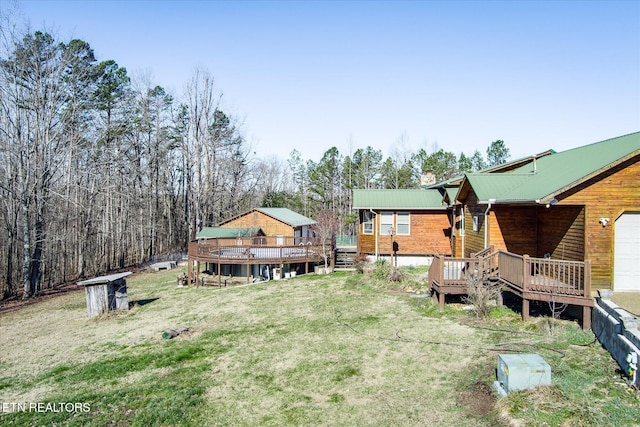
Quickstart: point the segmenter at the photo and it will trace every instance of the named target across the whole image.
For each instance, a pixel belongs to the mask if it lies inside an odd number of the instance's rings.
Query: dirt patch
[[[496,400],[494,391],[491,385],[485,382],[476,381],[470,384],[468,388],[459,393],[457,400],[458,404],[466,408],[469,414],[477,416],[485,415],[493,411]]]

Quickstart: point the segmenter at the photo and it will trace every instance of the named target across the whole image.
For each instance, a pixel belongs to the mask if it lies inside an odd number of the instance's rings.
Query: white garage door
[[[614,291],[640,291],[640,213],[625,213],[617,219],[615,223],[614,272]]]

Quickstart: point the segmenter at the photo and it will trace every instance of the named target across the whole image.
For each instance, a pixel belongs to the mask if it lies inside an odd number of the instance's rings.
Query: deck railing
[[[439,255],[435,255],[433,259],[428,271],[428,281],[430,286],[434,285],[439,286],[444,284],[444,279],[443,275],[444,269],[444,257]]]
[[[357,237],[359,236],[349,235],[337,235],[336,238],[336,245],[339,246],[356,246],[357,244]]]
[[[590,261],[577,261],[557,260],[549,258],[533,258],[526,255],[517,255],[501,251],[499,253],[500,278],[509,283],[519,288],[524,292],[537,292],[586,297],[590,296]]]
[[[498,261],[496,254],[490,254],[483,257],[459,258],[452,258],[439,255],[434,256],[432,263],[429,269],[429,282],[442,286],[466,286],[470,279],[474,279],[485,280],[497,273]]]
[[[531,292],[584,297],[590,297],[590,276],[591,266],[589,262],[558,260],[547,258],[533,258],[526,255],[519,255],[501,250],[481,257],[467,258],[451,258],[439,256],[435,256],[429,271],[429,282],[439,287],[458,287],[466,284],[471,273],[482,280],[496,277],[506,285],[520,292]]]
[[[555,260],[548,258],[532,258],[526,255],[519,255],[500,250],[489,254],[483,252],[481,257],[473,258],[447,258],[440,256],[435,256],[429,271],[429,284],[440,307],[440,311],[444,311],[445,295],[467,294],[471,276],[484,282],[489,281],[500,284],[522,298],[522,315],[525,320],[529,317],[529,301],[542,301],[582,306],[582,327],[590,330],[593,301],[591,297],[591,262]]]
[[[485,257],[490,254],[494,252],[494,246],[492,245],[476,253],[472,254],[472,257],[476,258],[481,257]]]
[[[188,251],[189,257],[205,262],[232,264],[259,264],[305,262],[321,260],[323,256],[322,240],[315,238],[289,237],[279,236],[258,236],[256,237],[220,238],[202,239],[190,242]],[[325,245],[325,250],[331,246]]]
[[[498,261],[499,269],[498,276],[504,281],[517,287],[521,287],[524,282],[523,272],[524,272],[522,257],[518,255],[509,252],[499,251],[498,254]]]

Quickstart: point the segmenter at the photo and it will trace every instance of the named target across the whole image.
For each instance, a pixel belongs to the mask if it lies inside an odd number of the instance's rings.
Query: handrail
[[[443,257],[440,255],[435,255],[429,268],[428,273],[428,280],[430,284],[436,283],[436,285],[443,284]]]
[[[478,252],[471,255],[471,256],[475,258],[480,257],[484,257],[494,252],[493,247],[494,249],[493,245],[491,245],[486,248]]]
[[[521,287],[525,286],[525,279],[523,273],[522,257],[513,253],[502,251],[498,251],[499,278],[506,281],[511,284],[515,285],[517,287]]]

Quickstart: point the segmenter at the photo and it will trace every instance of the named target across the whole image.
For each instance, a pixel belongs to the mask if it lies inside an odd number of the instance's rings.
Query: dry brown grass
[[[129,280],[129,301],[152,301],[123,312],[88,320],[83,293],[71,293],[0,315],[0,401],[40,401],[61,396],[88,396],[92,399],[93,425],[107,425],[115,414],[120,424],[203,425],[358,425],[394,426],[453,425],[459,426],[531,424],[534,404],[553,411],[552,405],[560,401],[565,409],[572,406],[572,396],[521,394],[502,401],[495,411],[496,396],[492,389],[497,351],[509,351],[512,347],[489,348],[505,341],[534,343],[547,338],[519,336],[480,328],[468,313],[429,317],[424,314],[437,312],[429,299],[411,299],[406,293],[375,286],[373,276],[344,273],[221,288],[175,288],[176,270],[132,276]],[[139,361],[130,370],[116,375],[99,371],[94,378],[88,367],[117,361],[125,366],[128,358]],[[188,332],[168,341],[160,338],[164,329],[190,327]],[[173,363],[143,366],[139,363],[148,354]],[[562,358],[558,364],[569,379],[573,369]],[[192,406],[187,420],[180,411],[189,401]],[[48,417],[27,422],[44,425],[53,423]],[[161,398],[162,404],[146,412],[143,408]],[[572,366],[582,356],[582,348],[573,352]],[[188,359],[171,359],[172,354],[184,351]],[[588,351],[606,360],[596,348]],[[574,383],[585,382],[584,377],[576,375]],[[591,391],[602,393],[598,384]],[[580,419],[569,412],[567,419]],[[187,390],[182,396],[172,390]],[[518,404],[527,410],[518,414]],[[163,419],[156,408],[164,408]]]
[[[485,356],[480,350],[432,345],[421,341],[446,339],[456,342],[476,342],[482,338],[476,330],[448,320],[423,318],[409,303],[407,295],[350,290],[334,275],[310,281],[300,277],[293,280],[224,288],[176,288],[175,271],[146,274],[128,279],[130,301],[159,298],[151,303],[96,319],[88,319],[83,293],[72,293],[3,314],[0,339],[3,372],[15,380],[32,381],[57,365],[78,366],[115,357],[142,346],[152,349],[163,346],[162,332],[168,328],[189,327],[191,331],[173,340],[198,340],[208,332],[225,329],[232,332],[224,343],[233,347],[211,360],[211,369],[207,380],[205,417],[214,424],[238,421],[245,425],[327,423],[337,425],[434,425],[452,423],[471,425],[474,416],[457,407],[455,379],[457,371]],[[41,401],[55,391],[48,382],[26,389],[8,387],[0,390],[0,401]],[[132,372],[119,380],[121,386],[135,383],[152,372]],[[398,339],[396,333],[401,333],[404,341]]]

